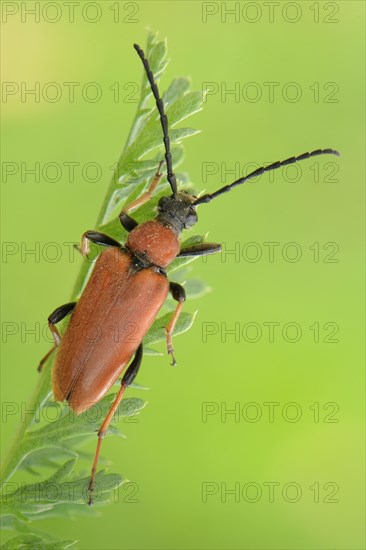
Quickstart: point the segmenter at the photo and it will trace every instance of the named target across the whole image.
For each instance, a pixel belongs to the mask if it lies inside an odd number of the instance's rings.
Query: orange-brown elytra
[[[72,409],[78,414],[86,410],[100,400],[129,364],[121,380],[121,386],[108,414],[98,432],[98,441],[89,486],[89,504],[92,504],[94,483],[102,440],[127,387],[134,381],[140,367],[143,353],[142,342],[169,292],[178,303],[166,330],[167,349],[175,365],[174,351],[171,338],[185,299],[185,292],[182,286],[167,279],[166,268],[176,257],[205,255],[220,252],[220,244],[206,243],[180,249],[179,234],[197,222],[196,206],[208,202],[248,180],[268,171],[318,155],[327,154],[340,155],[334,149],[319,149],[263,167],[211,193],[198,197],[178,192],[176,179],[172,167],[167,117],[164,111],[164,106],[147,59],[139,46],[135,44],[135,48],[142,62],[155,99],[161,122],[168,180],[172,194],[161,198],[158,204],[158,213],[155,219],[138,225],[127,213],[148,201],[161,179],[162,161],[148,190],[138,199],[123,209],[119,217],[121,224],[129,233],[127,242],[123,245],[107,235],[96,231],[88,231],[83,234],[81,250],[84,256],[88,253],[90,241],[108,247],[100,255],[87,285],[78,302],[68,303],[56,309],[49,317],[49,324],[56,344],[40,363],[39,370],[53,351],[58,349],[52,375],[53,394],[57,401],[67,401]],[[56,324],[69,314],[72,318],[61,340]]]

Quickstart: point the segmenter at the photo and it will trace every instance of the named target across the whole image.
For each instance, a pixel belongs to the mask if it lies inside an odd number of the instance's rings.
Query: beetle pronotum
[[[334,149],[320,149],[262,167],[228,185],[198,197],[178,191],[175,175],[173,171],[167,118],[152,71],[142,49],[135,43],[135,48],[143,64],[159,112],[162,129],[168,181],[173,194],[160,198],[156,219],[139,224],[127,213],[148,201],[161,179],[162,161],[147,191],[123,209],[119,216],[121,224],[129,233],[127,242],[123,245],[107,235],[96,231],[86,231],[82,237],[81,253],[85,256],[89,249],[88,243],[92,242],[107,247],[98,257],[91,276],[78,302],[68,303],[56,309],[48,318],[49,326],[54,338],[55,344],[39,365],[39,370],[53,351],[57,348],[57,353],[52,373],[52,383],[55,400],[68,402],[70,407],[78,414],[88,409],[102,398],[117,379],[133,357],[121,381],[121,386],[105,419],[98,432],[98,441],[89,486],[89,504],[92,504],[94,484],[102,440],[127,388],[134,380],[139,370],[143,354],[142,341],[157,315],[169,292],[177,302],[176,308],[165,330],[167,350],[175,364],[172,336],[173,331],[185,300],[185,290],[180,284],[167,281],[166,267],[177,257],[190,256],[203,256],[221,251],[221,244],[203,243],[180,249],[179,235],[197,222],[196,207],[209,202],[224,193],[261,174],[314,156],[326,154],[339,155]],[[97,340],[87,341],[79,337],[81,327],[87,326],[91,321],[101,329]],[[70,322],[61,340],[56,324],[70,314]],[[133,339],[129,338],[126,318],[138,328]],[[117,341],[110,325],[110,319],[119,324]]]

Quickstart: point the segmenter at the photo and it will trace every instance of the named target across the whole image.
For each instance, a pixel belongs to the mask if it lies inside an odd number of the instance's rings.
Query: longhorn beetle
[[[208,193],[198,197],[178,191],[176,178],[173,171],[167,118],[154,76],[143,51],[138,45],[133,45],[143,64],[159,112],[162,129],[168,180],[172,194],[159,199],[157,217],[139,225],[128,213],[148,201],[162,178],[162,160],[147,191],[121,211],[119,218],[122,225],[129,233],[126,243],[122,245],[116,240],[101,232],[87,230],[82,237],[81,253],[85,256],[89,250],[89,241],[106,247],[97,260],[91,276],[78,302],[68,303],[57,308],[48,318],[49,326],[55,341],[54,346],[40,362],[39,371],[52,352],[57,348],[57,353],[52,373],[53,398],[58,401],[67,401],[74,412],[80,414],[98,402],[107,392],[133,357],[121,381],[121,386],[106,417],[97,434],[98,439],[89,486],[89,504],[93,503],[93,490],[102,440],[127,388],[134,380],[139,370],[143,354],[142,341],[157,315],[169,292],[178,304],[165,330],[168,355],[172,356],[172,364],[176,364],[172,342],[172,334],[186,298],[184,289],[179,283],[167,281],[166,267],[177,257],[200,256],[216,253],[221,250],[220,244],[204,243],[180,249],[179,236],[183,229],[188,229],[197,222],[196,206],[207,203],[249,180],[266,172],[319,155],[330,154],[340,156],[334,149],[319,149],[259,168],[212,193]],[[98,339],[91,341],[81,337],[81,329],[94,324],[101,329]],[[70,314],[71,318],[62,340],[56,324]],[[124,319],[138,328],[131,340],[128,325],[119,323]],[[118,339],[111,327],[111,322],[118,325]]]

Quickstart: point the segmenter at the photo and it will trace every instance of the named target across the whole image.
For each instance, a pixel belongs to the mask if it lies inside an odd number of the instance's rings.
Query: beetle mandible
[[[219,243],[201,243],[180,250],[179,235],[197,222],[196,207],[209,202],[222,194],[263,173],[315,156],[325,154],[340,155],[335,149],[319,149],[256,169],[248,175],[220,188],[216,191],[198,197],[178,191],[175,175],[173,171],[167,118],[154,76],[143,51],[138,45],[133,45],[143,64],[159,113],[162,129],[168,181],[173,194],[160,198],[156,219],[139,224],[127,214],[148,201],[162,178],[162,160],[147,191],[123,209],[119,216],[121,224],[129,233],[127,241],[124,245],[103,233],[95,231],[86,231],[82,237],[81,253],[85,256],[89,250],[89,241],[107,247],[99,256],[89,280],[78,302],[68,303],[57,308],[47,319],[55,342],[53,347],[40,363],[39,371],[53,351],[57,349],[52,375],[53,394],[56,401],[66,401],[76,414],[80,414],[98,402],[107,392],[133,358],[121,380],[121,386],[104,421],[97,434],[98,439],[89,486],[89,504],[93,503],[93,490],[102,440],[127,388],[134,380],[139,370],[143,354],[142,341],[157,315],[169,292],[178,304],[165,330],[167,349],[175,365],[172,334],[186,297],[184,288],[180,284],[167,281],[166,268],[175,258],[186,256],[201,256],[216,253],[222,249]],[[91,320],[100,331],[97,339],[88,340],[79,338],[81,329],[90,326]],[[132,339],[127,324],[120,325],[117,340],[109,321],[117,321],[126,319],[137,328]],[[68,315],[72,316],[62,339],[55,325]]]

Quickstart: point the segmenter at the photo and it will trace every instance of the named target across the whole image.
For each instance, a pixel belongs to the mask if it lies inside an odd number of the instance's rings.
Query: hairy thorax
[[[127,246],[132,252],[145,257],[152,263],[163,268],[167,267],[174,259],[178,255],[180,248],[179,240],[176,234],[168,227],[156,220],[143,223],[132,230],[128,237]]]

